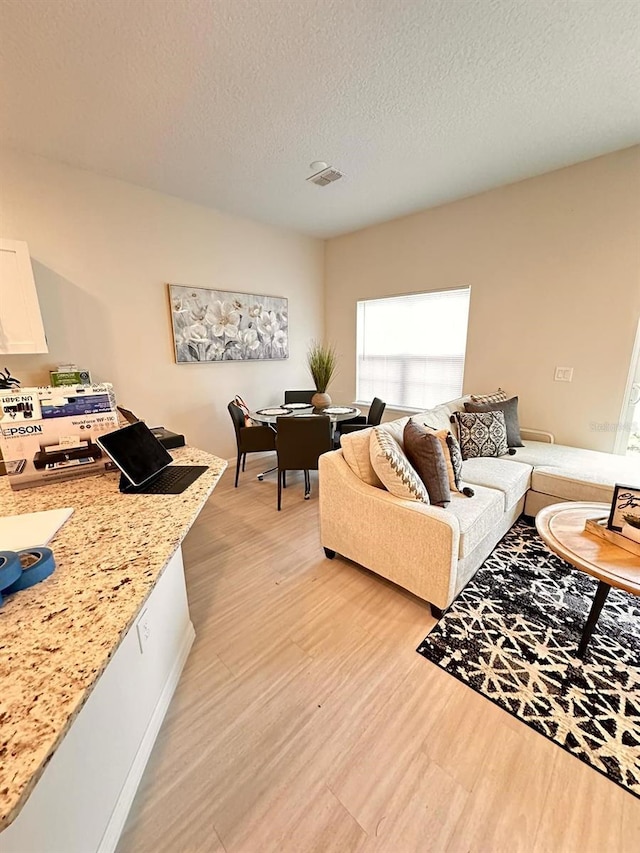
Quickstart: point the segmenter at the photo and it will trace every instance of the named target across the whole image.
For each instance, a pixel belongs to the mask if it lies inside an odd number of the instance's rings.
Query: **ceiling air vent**
[[[344,174],[332,167],[326,167],[308,177],[306,180],[318,186],[322,186],[323,187],[342,178]]]

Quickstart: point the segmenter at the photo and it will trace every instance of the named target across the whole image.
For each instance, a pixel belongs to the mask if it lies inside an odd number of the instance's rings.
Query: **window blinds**
[[[391,407],[425,409],[461,395],[462,391],[470,294],[470,287],[456,289],[357,302],[357,400],[368,403],[377,395]]]

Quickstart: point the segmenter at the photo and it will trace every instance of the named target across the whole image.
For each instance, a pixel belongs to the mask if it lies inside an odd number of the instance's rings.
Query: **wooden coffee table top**
[[[575,567],[614,587],[619,588],[636,595],[640,595],[640,557],[616,545],[584,531],[585,521],[590,518],[601,518],[609,515],[610,505],[603,503],[565,502],[544,507],[536,516],[536,527],[542,539],[553,552]]]

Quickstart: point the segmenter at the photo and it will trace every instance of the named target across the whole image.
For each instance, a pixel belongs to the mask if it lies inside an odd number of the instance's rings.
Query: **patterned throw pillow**
[[[462,470],[463,459],[460,445],[453,435],[449,432],[446,439],[452,468],[455,490],[460,492],[460,485]]]
[[[518,396],[506,400],[492,403],[483,403],[469,402],[465,403],[465,411],[469,412],[496,411],[501,411],[504,413],[507,432],[507,441],[509,447],[524,447],[521,437],[518,414]]]
[[[385,488],[396,497],[429,503],[428,493],[424,484],[408,460],[397,441],[386,431],[380,428],[374,428],[371,433],[370,440],[370,454],[372,466]]]
[[[490,394],[482,395],[471,395],[471,401],[474,403],[493,403],[507,401],[507,394],[499,387],[497,391]]]
[[[503,412],[499,411],[471,413],[462,412],[455,415],[458,422],[461,448],[463,459],[479,457],[497,457],[507,454],[508,448],[505,418]]]

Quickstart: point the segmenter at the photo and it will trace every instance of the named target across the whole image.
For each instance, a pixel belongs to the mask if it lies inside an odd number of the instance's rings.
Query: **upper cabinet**
[[[47,353],[48,349],[33,274],[28,247],[26,242],[0,238],[0,354],[16,354]]]

